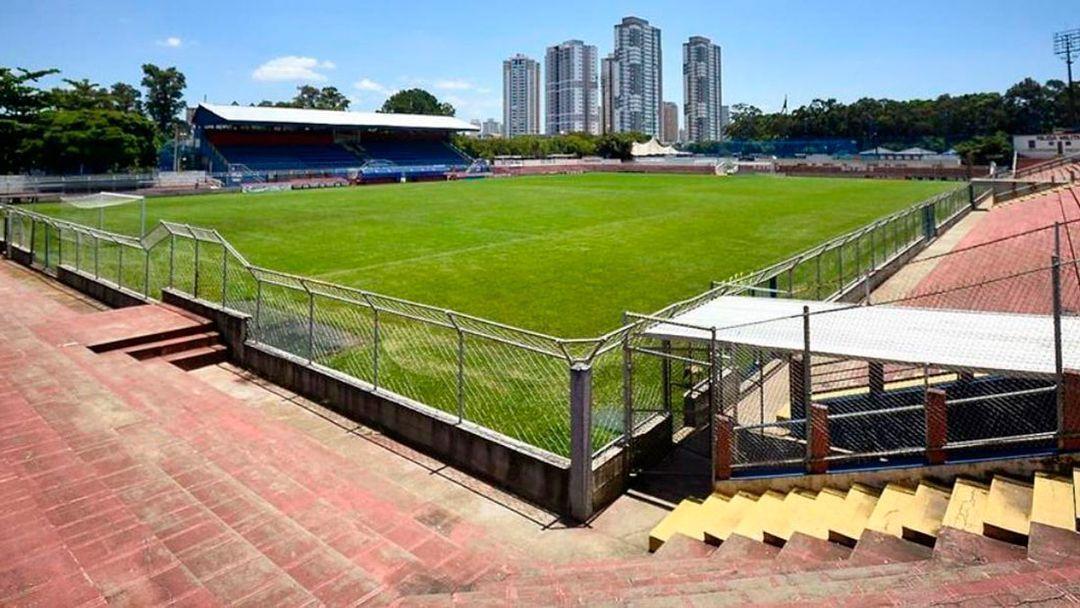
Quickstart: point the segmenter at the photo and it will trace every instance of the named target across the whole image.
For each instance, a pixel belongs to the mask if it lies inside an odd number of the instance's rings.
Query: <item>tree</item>
[[[44,111],[39,118],[40,129],[37,137],[22,148],[22,153],[35,160],[35,166],[59,173],[77,172],[82,173],[118,171],[153,166],[156,160],[156,149],[154,145],[154,124],[140,114],[115,110],[85,109],[60,109]]]
[[[64,79],[63,82],[68,86],[54,88],[49,92],[51,99],[51,106],[60,109],[73,110],[94,109],[101,110],[113,108],[113,100],[108,90],[95,83],[91,82],[87,79],[77,80]]]
[[[1006,133],[1001,132],[990,135],[984,135],[956,144],[955,149],[968,165],[986,165],[993,161],[1000,164],[1009,162],[1012,154],[1012,147],[1010,139]]]
[[[257,107],[282,107],[344,111],[348,109],[350,102],[336,87],[331,86],[320,89],[309,85],[303,85],[298,88],[298,94],[290,101],[274,102],[263,100],[258,103]]]
[[[126,112],[131,112],[141,114],[143,110],[142,105],[142,95],[140,91],[131,85],[121,82],[117,82],[111,86],[110,92],[113,102],[114,108],[119,111]]]
[[[143,64],[142,69],[144,76],[141,83],[146,90],[144,109],[155,125],[160,135],[171,136],[172,129],[178,122],[178,117],[184,108],[183,99],[183,92],[186,86],[185,76],[174,67],[164,69],[152,64]]]
[[[0,67],[0,173],[18,172],[33,167],[33,162],[23,151],[28,142],[33,141],[37,128],[35,116],[50,103],[49,94],[32,85],[40,79],[59,72],[54,69],[31,71],[21,68],[12,69]]]
[[[385,101],[379,112],[388,113],[423,114],[429,115],[454,116],[456,111],[451,104],[439,101],[434,95],[422,89],[414,88],[395,93]]]

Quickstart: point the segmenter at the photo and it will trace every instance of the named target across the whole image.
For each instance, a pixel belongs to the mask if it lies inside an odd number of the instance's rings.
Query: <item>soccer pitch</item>
[[[708,289],[709,281],[762,267],[955,186],[947,182],[803,178],[622,174],[583,174],[253,194],[221,194],[147,199],[149,226],[161,218],[219,230],[253,264],[447,308],[560,337],[593,337],[620,325],[623,310],[650,312]],[[139,225],[137,205],[106,209],[106,229],[136,234]],[[37,210],[91,223],[96,219],[60,205],[36,205]]]

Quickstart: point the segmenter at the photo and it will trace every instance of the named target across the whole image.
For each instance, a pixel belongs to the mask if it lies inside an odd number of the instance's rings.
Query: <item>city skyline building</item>
[[[552,135],[579,132],[600,134],[599,95],[597,76],[597,47],[578,40],[569,40],[547,48],[545,59],[545,99],[546,133]]]

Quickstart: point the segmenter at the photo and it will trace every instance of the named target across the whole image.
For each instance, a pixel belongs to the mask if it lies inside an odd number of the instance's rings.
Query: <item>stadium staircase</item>
[[[141,327],[135,325],[127,335],[109,337],[88,343],[87,348],[96,353],[121,353],[139,361],[161,360],[186,371],[197,369],[226,361],[228,354],[227,349],[211,321],[165,305],[159,307],[141,307],[149,314]],[[154,314],[163,311],[172,314]]]

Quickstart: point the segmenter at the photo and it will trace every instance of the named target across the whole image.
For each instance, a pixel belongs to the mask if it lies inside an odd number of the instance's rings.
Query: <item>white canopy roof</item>
[[[635,157],[644,156],[663,156],[678,155],[679,151],[670,146],[663,146],[655,137],[644,143],[632,142],[631,155]]]
[[[274,123],[350,127],[376,127],[465,131],[478,131],[479,127],[454,117],[407,114],[341,111],[288,108],[221,105],[200,103],[198,108],[211,113],[229,122]]]
[[[912,308],[892,306],[863,306],[774,298],[723,296],[650,328],[644,334],[661,339],[708,341],[715,326],[717,341],[800,353],[804,347],[803,306],[810,307],[810,351],[815,354],[889,362],[910,363],[975,371],[1008,372],[1030,375],[1051,375],[1055,373],[1053,319],[1049,316]],[[1062,324],[1064,368],[1080,369],[1080,349],[1067,347],[1080,343],[1080,318],[1063,317]]]

